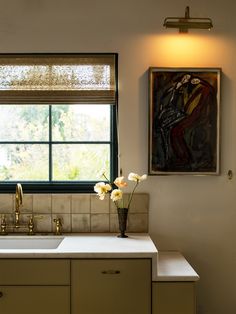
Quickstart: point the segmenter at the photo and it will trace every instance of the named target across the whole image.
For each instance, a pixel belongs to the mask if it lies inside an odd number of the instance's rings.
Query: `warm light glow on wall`
[[[159,35],[153,38],[153,49],[156,53],[157,57],[157,60],[161,60],[162,66],[181,66],[185,67],[193,66],[213,66],[212,62],[217,59],[216,57],[221,51],[220,47],[225,44],[219,42],[215,37],[209,35],[205,36],[201,34],[174,34],[169,34]]]

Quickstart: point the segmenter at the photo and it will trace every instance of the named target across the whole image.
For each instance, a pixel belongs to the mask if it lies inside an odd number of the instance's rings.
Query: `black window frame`
[[[21,183],[23,188],[24,193],[38,193],[36,194],[45,193],[90,193],[94,192],[94,185],[101,180],[93,181],[67,181],[43,182],[23,181],[20,180],[7,182],[0,181],[0,193],[14,193],[16,188],[16,183]],[[110,144],[110,177],[112,182],[118,174],[118,136],[117,132],[118,116],[118,54],[116,53],[110,53],[115,56],[115,68],[116,90],[116,104],[110,104],[110,141],[103,141]],[[6,142],[0,142],[8,144],[11,143],[10,141]],[[101,170],[103,169],[98,169],[98,174]],[[27,145],[27,142],[21,142]],[[90,142],[93,143],[97,144],[95,142]],[[101,144],[102,142],[97,142]]]

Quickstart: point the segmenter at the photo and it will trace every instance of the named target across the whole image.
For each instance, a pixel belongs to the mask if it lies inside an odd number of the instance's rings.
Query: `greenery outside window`
[[[94,183],[100,180],[99,173],[104,170],[112,181],[117,174],[117,136],[116,132],[117,110],[117,54],[88,54],[84,55],[74,54],[46,54],[23,55],[0,55],[0,192],[14,192],[16,182],[21,182],[25,192],[78,192],[92,192]]]

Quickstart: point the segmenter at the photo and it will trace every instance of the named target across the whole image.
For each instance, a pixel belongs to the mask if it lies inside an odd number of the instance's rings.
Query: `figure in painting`
[[[167,84],[165,73],[159,78],[158,93],[154,102],[155,106],[153,124],[153,147],[157,147],[153,152],[152,161],[157,170],[174,172],[209,171],[216,167],[216,125],[217,105],[216,92],[214,87],[206,80],[199,75],[186,73],[178,73],[169,79]]]

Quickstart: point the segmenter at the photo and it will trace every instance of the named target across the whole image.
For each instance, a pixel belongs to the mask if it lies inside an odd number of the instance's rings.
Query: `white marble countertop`
[[[182,254],[176,251],[168,251],[164,252],[160,251],[158,253],[158,262],[157,277],[153,279],[155,280],[153,281],[195,281],[199,280],[199,276],[184,257]]]
[[[30,237],[28,236],[14,235],[0,236],[0,242],[5,242],[5,239],[25,239],[34,242],[34,239],[40,240],[49,238],[53,239],[58,238],[64,238],[57,248],[40,249],[36,248],[6,249],[0,248],[0,259],[3,258],[152,258],[152,281],[196,281],[200,278],[184,257],[178,252],[172,251],[162,252],[158,252],[153,242],[148,234],[128,234],[128,238],[118,238],[116,234],[107,233],[105,234],[99,234],[89,233],[87,234],[65,234],[61,236],[53,236],[39,235]]]
[[[58,247],[54,249],[0,249],[0,259],[3,258],[152,258],[152,269],[153,273],[151,277],[156,278],[157,274],[157,250],[149,235],[145,234],[128,234],[128,238],[118,238],[116,234],[97,234],[92,233],[88,234],[75,234],[61,235],[64,239]],[[32,236],[31,240],[48,237],[50,236]],[[17,236],[1,236],[0,239],[9,239]],[[24,238],[29,238],[29,235]]]

